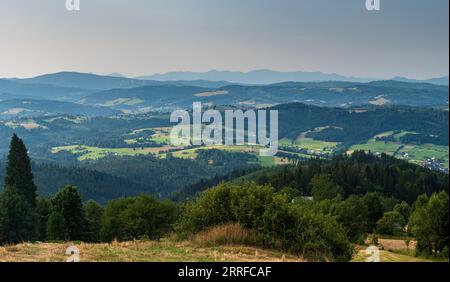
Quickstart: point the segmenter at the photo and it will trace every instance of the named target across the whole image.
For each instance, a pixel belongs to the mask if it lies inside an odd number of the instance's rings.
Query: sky
[[[118,0],[81,0],[81,11],[66,11],[65,0],[0,0],[0,77],[29,77],[41,74],[63,71],[74,71],[106,74],[117,72],[130,76],[148,75],[173,71],[204,71],[213,70],[248,71],[256,69],[269,69],[281,71],[319,71],[344,75],[377,78],[387,78],[399,76],[421,79],[447,75],[449,67],[449,0],[381,0],[381,11],[368,11],[365,7],[365,0]]]

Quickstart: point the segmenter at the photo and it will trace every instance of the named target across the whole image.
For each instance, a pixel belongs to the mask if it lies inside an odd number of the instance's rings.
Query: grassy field
[[[313,132],[320,132],[329,127],[319,127],[314,130],[301,133],[294,140],[285,138],[280,141],[280,146],[299,148],[307,150],[309,154],[333,154],[334,150],[340,143],[336,142],[330,142],[317,140],[311,139],[313,138],[306,137],[308,133]]]
[[[189,149],[172,152],[172,156],[179,158],[185,158],[194,159],[198,156],[197,151],[200,150],[208,150],[213,149],[226,151],[231,152],[241,152],[253,154],[257,156],[259,164],[264,167],[268,167],[273,166],[279,163],[286,162],[288,161],[277,157],[267,157],[259,156],[259,151],[260,147],[256,146],[251,146],[247,145],[241,146],[225,146],[204,146],[200,148]],[[165,154],[163,154],[159,157],[165,157]]]
[[[248,145],[240,146],[204,146],[200,148],[190,149],[185,149],[181,146],[170,146],[170,127],[162,128],[146,128],[134,130],[124,139],[127,144],[136,144],[143,143],[142,148],[103,148],[80,145],[56,147],[52,148],[52,153],[58,153],[64,151],[78,155],[78,160],[82,161],[87,160],[95,160],[109,155],[122,156],[129,156],[153,154],[161,158],[165,158],[167,150],[172,149],[178,150],[171,153],[175,157],[193,159],[197,158],[197,150],[202,149],[215,149],[233,152],[244,152],[258,155],[260,147]],[[446,146],[441,146],[430,144],[414,145],[401,143],[400,138],[407,134],[416,134],[412,132],[405,131],[399,132],[390,131],[381,133],[370,139],[365,143],[351,146],[347,151],[350,153],[356,150],[370,151],[374,153],[383,153],[421,165],[426,161],[431,161],[438,164],[441,168],[449,168],[449,148]],[[314,140],[305,136],[309,132],[304,132],[298,136],[295,140],[289,139],[284,139],[280,140],[279,146],[307,150],[304,152],[284,152],[289,154],[304,158],[309,158],[312,156],[331,156],[334,152],[339,143]],[[288,160],[275,157],[259,158],[259,163],[264,166],[271,166],[279,164],[286,164]],[[160,145],[162,147],[146,147],[144,143],[152,141]],[[393,140],[387,142],[378,140],[376,138],[388,137],[393,136]],[[325,128],[319,128],[314,131],[320,131]],[[148,137],[144,135],[148,133]]]
[[[64,262],[69,257],[64,253],[69,246],[76,246],[80,251],[80,261],[89,262],[305,262],[305,259],[281,252],[242,245],[228,245],[206,246],[187,241],[183,242],[177,242],[167,239],[159,241],[137,241],[94,244],[80,243],[44,243],[36,244],[26,243],[12,246],[0,247],[0,262]],[[413,256],[412,251],[390,250],[380,250],[380,262],[431,262],[433,261]],[[352,262],[365,262],[368,257],[363,246],[358,246]]]
[[[394,142],[390,142],[376,141],[374,139],[370,139],[367,143],[355,145],[350,147],[349,150],[351,152],[358,150],[370,151],[374,153],[385,153],[389,155],[393,155],[402,145],[402,144]]]
[[[80,251],[80,261],[89,262],[216,262],[280,262],[284,261],[289,262],[299,262],[304,261],[300,258],[288,255],[279,252],[246,246],[230,245],[211,247],[198,246],[190,242],[173,242],[164,240],[159,242],[149,241],[114,242],[110,244],[88,244],[82,243],[74,244]],[[73,244],[68,243],[57,243],[25,244],[27,243],[13,246],[0,247],[0,262],[64,262],[69,257],[65,255],[65,250]]]
[[[403,144],[399,141],[401,137],[407,134],[414,134],[414,132],[408,132],[404,131],[395,134],[391,131],[382,133],[370,139],[366,143],[355,145],[349,148],[348,152],[352,152],[356,150],[361,150],[370,151],[374,153],[385,153],[396,157],[397,158],[407,160],[418,165],[422,165],[424,161],[432,159],[440,164],[441,167],[445,168],[449,168],[449,147],[430,144],[413,145],[411,144]],[[389,136],[394,136],[393,141],[387,142],[376,140],[376,137],[386,137]]]
[[[29,262],[35,261],[40,262],[64,262],[67,258],[66,251],[68,247],[75,246],[79,251],[81,261],[92,262],[185,262],[212,262],[216,261],[235,262],[282,262],[286,261],[297,262],[307,261],[304,258],[283,252],[255,247],[258,243],[254,232],[243,228],[238,223],[231,223],[212,227],[191,236],[186,240],[182,241],[176,240],[176,235],[171,235],[158,241],[142,240],[137,240],[125,242],[100,243],[96,244],[80,243],[40,243],[36,244],[26,243],[10,246],[0,247],[0,262],[10,262],[14,261]],[[377,247],[379,251],[380,260],[384,262],[418,262],[429,261],[414,256],[416,241],[409,238],[379,238]],[[352,262],[365,262],[368,257],[366,250],[371,240],[368,236],[364,246],[360,245],[355,245],[355,253]]]
[[[97,160],[110,155],[117,156],[128,156],[147,155],[151,154],[157,157],[166,158],[168,150],[177,150],[172,152],[171,151],[172,156],[179,158],[194,159],[198,156],[197,150],[206,150],[213,149],[222,150],[230,152],[243,152],[256,155],[258,159],[258,163],[265,167],[269,167],[278,164],[283,164],[288,163],[288,160],[276,157],[262,157],[258,154],[260,147],[256,146],[206,146],[199,148],[189,149],[185,149],[182,147],[173,147],[168,145],[164,145],[161,147],[126,148],[103,148],[81,145],[75,145],[71,146],[52,147],[52,153],[56,154],[64,151],[79,156],[76,158],[80,161]]]
[[[164,127],[160,128],[146,128],[137,130],[133,130],[129,135],[129,138],[125,139],[124,141],[128,144],[135,144],[147,142],[155,142],[156,144],[165,145],[169,145],[171,144],[170,137],[170,132],[171,128],[169,127]],[[135,135],[140,134],[145,134],[146,132],[150,132],[152,133],[148,133],[148,136],[136,138]]]
[[[52,148],[52,153],[55,154],[66,151],[72,154],[78,155],[78,160],[82,161],[89,160],[96,160],[105,157],[109,155],[120,156],[129,156],[144,155],[153,154],[157,155],[170,149],[183,149],[180,147],[173,147],[169,146],[155,147],[133,148],[103,148],[81,145],[74,145],[72,146],[66,146],[56,147]]]

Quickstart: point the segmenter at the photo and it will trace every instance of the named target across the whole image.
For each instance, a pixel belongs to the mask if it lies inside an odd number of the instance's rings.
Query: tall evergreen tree
[[[11,140],[9,154],[7,160],[6,173],[4,181],[4,191],[0,197],[0,243],[16,243],[35,240],[37,236],[36,215],[36,206],[37,188],[33,180],[33,175],[31,169],[31,163],[24,143],[15,133]]]
[[[6,173],[4,183],[5,188],[11,188],[16,190],[32,207],[36,207],[37,188],[33,180],[33,176],[31,168],[31,162],[27,152],[27,149],[23,141],[15,134],[12,137],[10,145],[9,154],[7,160]]]
[[[75,187],[70,185],[61,189],[51,200],[52,211],[50,215],[49,222],[47,226],[47,232],[51,231],[51,233],[56,236],[47,239],[58,239],[63,238],[67,240],[85,240],[86,224],[87,224],[81,197]],[[60,215],[55,217],[55,213]],[[54,225],[50,229],[50,224]],[[63,220],[61,222],[60,218],[61,216]],[[51,218],[54,222],[50,222]]]

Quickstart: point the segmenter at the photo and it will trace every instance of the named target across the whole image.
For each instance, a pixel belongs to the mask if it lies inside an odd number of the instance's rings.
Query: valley
[[[192,81],[162,82],[74,73],[60,73],[22,80],[0,80],[0,116],[0,168],[11,164],[5,156],[11,152],[10,136],[20,136],[25,144],[35,185],[41,221],[36,221],[41,239],[37,241],[0,247],[0,261],[65,261],[64,250],[72,243],[80,249],[83,261],[218,261],[261,262],[350,261],[359,262],[368,260],[366,247],[377,243],[381,261],[422,262],[434,260],[414,250],[415,244],[404,247],[402,243],[418,240],[405,230],[411,207],[432,197],[443,203],[448,192],[449,136],[448,86],[392,81],[358,82],[289,82],[268,85],[241,85],[223,82]],[[195,145],[192,139],[185,145],[172,145],[170,135],[175,124],[170,122],[171,110],[187,109],[190,116],[193,101],[203,102],[204,110],[218,110],[220,115],[226,110],[269,110],[278,112],[278,152],[272,157],[259,156],[262,146],[256,144],[232,145]],[[76,239],[72,240],[59,232],[56,202],[70,194],[75,196],[80,214],[90,221],[79,235],[77,228],[71,231]],[[8,181],[8,170],[0,170],[0,182]],[[2,186],[0,195],[7,195],[7,190]],[[421,226],[413,217],[411,224]]]
[[[88,0],[24,1],[0,0],[0,113],[0,265],[2,276],[17,279],[34,271],[51,279],[93,280],[94,269],[104,281],[106,273],[126,282],[136,275],[150,281],[162,276],[165,280],[264,280],[319,279],[322,274],[345,279],[400,280],[441,275],[449,261],[450,92],[448,66],[448,0],[406,0],[300,1],[154,0],[150,1]],[[64,277],[54,273],[61,266]]]

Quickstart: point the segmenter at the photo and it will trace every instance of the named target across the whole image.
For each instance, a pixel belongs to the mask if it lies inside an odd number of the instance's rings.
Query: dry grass
[[[192,242],[200,246],[204,246],[231,245],[256,245],[256,236],[254,232],[248,230],[243,228],[237,223],[232,223],[230,224],[222,225],[211,228],[205,231],[199,233],[195,235],[191,239]]]
[[[80,251],[80,260],[83,262],[212,262],[216,261],[231,262],[280,262],[284,261],[297,262],[304,261],[300,258],[284,254],[279,252],[246,246],[238,245],[232,245],[208,247],[200,247],[196,244],[191,242],[178,242],[168,239],[157,242],[155,241],[145,241],[113,242],[109,244],[92,244],[80,243],[75,245]],[[36,244],[24,243],[14,246],[0,247],[0,262],[65,262],[68,257],[65,254],[66,249],[73,244],[67,243],[48,243]]]
[[[413,252],[415,250],[417,243],[416,241],[410,241],[408,246],[404,240],[388,239],[379,239],[378,241],[380,246],[382,246],[384,250],[401,251],[409,251]]]
[[[378,247],[383,250],[392,251],[402,251],[414,253],[415,249],[416,249],[417,241],[413,240],[410,240],[408,246],[406,242],[406,241],[401,239],[379,238],[378,241]],[[366,239],[365,243],[366,245],[370,245],[372,244],[372,240],[370,236]]]
[[[381,262],[430,262],[430,260],[414,256],[415,250],[417,242],[412,239],[407,246],[405,240],[397,239],[380,238],[378,241],[378,245],[380,257]],[[364,262],[370,256],[366,253],[366,249],[371,243],[371,238],[368,238],[365,243],[368,245],[364,246],[356,246],[357,253],[353,259],[354,262]]]

